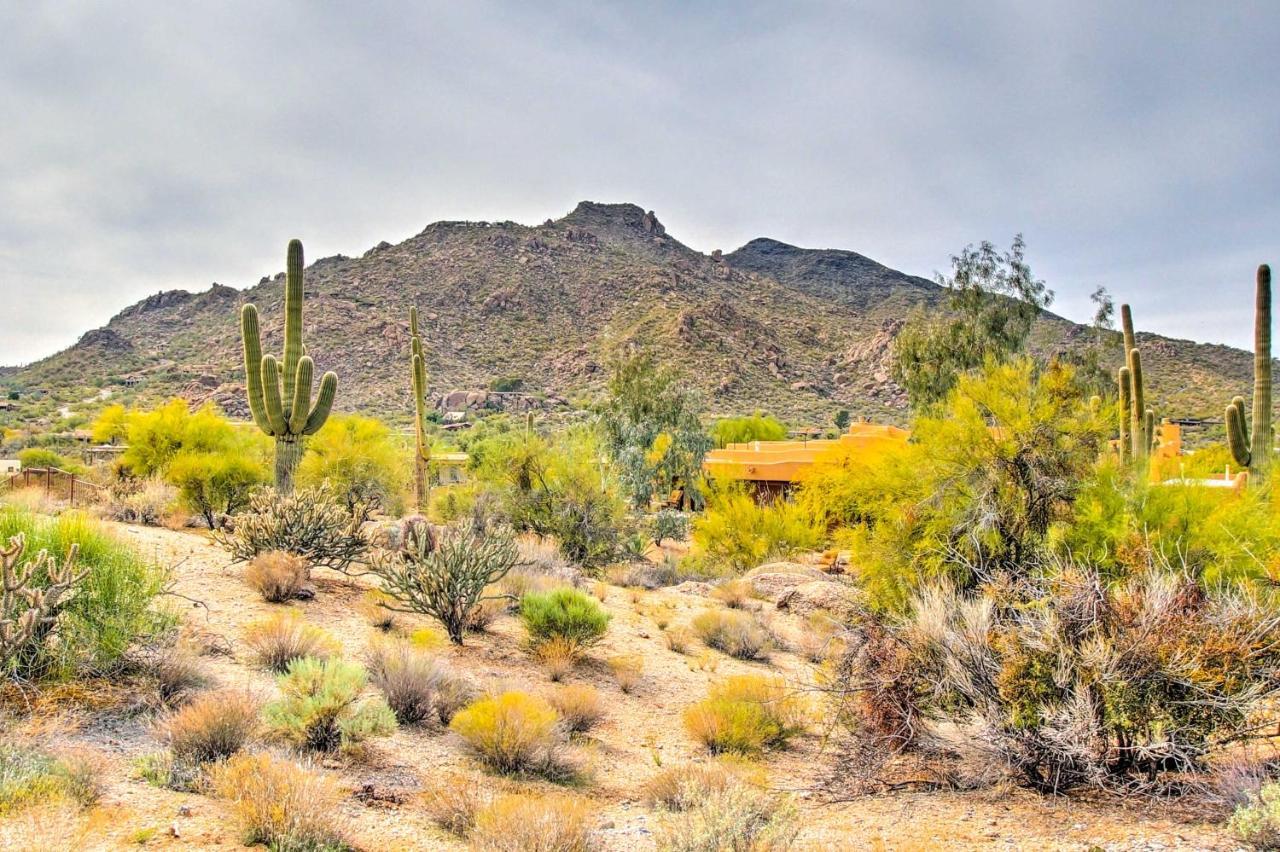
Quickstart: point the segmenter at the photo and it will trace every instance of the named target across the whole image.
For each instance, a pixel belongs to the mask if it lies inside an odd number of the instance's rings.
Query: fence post
[[[76,478],[73,474],[70,480],[70,504],[71,508],[75,509],[75,492]]]

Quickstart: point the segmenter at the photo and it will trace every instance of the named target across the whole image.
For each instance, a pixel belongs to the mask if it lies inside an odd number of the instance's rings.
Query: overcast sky
[[[758,235],[806,246],[850,248],[906,272],[932,276],[965,243],[1025,232],[1032,268],[1058,292],[1057,312],[1085,321],[1092,289],[1101,284],[1132,305],[1140,328],[1193,339],[1251,345],[1252,278],[1258,262],[1280,260],[1280,2],[847,2],[238,2],[0,2],[0,364],[30,361],[63,347],[139,298],[162,289],[205,289],[214,281],[243,288],[282,268],[286,239],[301,236],[311,257],[359,253],[381,240],[400,241],[438,219],[511,219],[532,224],[567,213],[578,200],[629,201],[654,209],[672,234],[700,250],[731,249]]]

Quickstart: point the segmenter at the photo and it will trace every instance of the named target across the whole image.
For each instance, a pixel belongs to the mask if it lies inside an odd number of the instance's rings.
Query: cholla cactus
[[[311,399],[314,364],[307,354],[302,340],[303,274],[303,251],[301,242],[295,239],[288,244],[285,298],[284,361],[280,364],[273,355],[262,356],[257,308],[249,303],[242,308],[242,331],[248,404],[255,424],[265,433],[275,438],[275,485],[280,492],[289,493],[293,488],[293,475],[303,452],[303,439],[319,430],[327,420],[336,393],[337,375],[331,371],[324,374],[314,406]]]
[[[24,563],[25,537],[21,534],[10,538],[8,547],[0,548],[0,574],[3,578],[0,593],[0,668],[6,667],[13,656],[32,641],[46,634],[55,622],[66,599],[86,575],[88,571],[75,572],[74,565],[78,546],[73,544],[66,559],[61,565],[43,549]],[[34,581],[39,577],[48,581],[38,587]]]
[[[427,381],[428,377],[425,365],[425,358],[419,328],[417,307],[410,307],[411,354],[411,373],[415,420],[414,491],[416,508],[420,512],[425,511],[429,502],[429,465],[431,457],[431,448],[427,438],[425,428]]]

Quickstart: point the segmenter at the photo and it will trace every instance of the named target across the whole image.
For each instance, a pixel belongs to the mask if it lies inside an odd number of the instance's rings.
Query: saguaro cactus
[[[1119,439],[1118,444],[1119,456],[1121,464],[1127,463],[1131,453],[1129,430],[1132,386],[1130,378],[1130,372],[1128,366],[1122,366],[1117,370]]]
[[[1130,305],[1121,304],[1122,331],[1127,364],[1117,371],[1119,416],[1119,442],[1121,462],[1141,461],[1149,455],[1155,444],[1155,413],[1145,405],[1145,387],[1141,355],[1137,347]]]
[[[275,439],[275,485],[281,493],[290,493],[293,488],[293,475],[304,449],[304,438],[317,432],[327,420],[336,394],[337,376],[332,370],[323,375],[314,407],[312,401],[313,360],[307,355],[302,339],[303,277],[303,251],[301,242],[295,239],[288,244],[284,308],[285,318],[283,364],[271,355],[262,356],[257,308],[252,304],[244,305],[241,317],[248,403],[254,422],[261,430]]]
[[[429,502],[429,465],[431,457],[431,450],[425,430],[427,381],[428,376],[425,365],[425,359],[419,329],[417,307],[410,307],[411,355],[411,380],[415,414],[414,492],[416,508],[420,513],[425,511]]]
[[[1272,429],[1271,295],[1271,273],[1269,265],[1259,265],[1256,277],[1255,312],[1254,384],[1252,407],[1252,431],[1245,420],[1244,399],[1237,395],[1226,408],[1226,428],[1229,445],[1237,464],[1248,467],[1253,474],[1260,475],[1266,472],[1271,460],[1274,437]]]

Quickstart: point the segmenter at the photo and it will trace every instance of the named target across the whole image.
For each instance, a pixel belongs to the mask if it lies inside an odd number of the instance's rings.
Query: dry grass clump
[[[355,606],[357,612],[371,627],[383,632],[390,632],[396,629],[403,616],[385,606],[394,603],[394,599],[385,592],[379,589],[368,589],[357,602]]]
[[[845,649],[845,644],[841,634],[843,627],[837,619],[825,612],[818,611],[809,614],[806,620],[805,628],[795,637],[794,644],[796,652],[811,663],[818,664],[841,657]]]
[[[442,829],[460,838],[466,838],[472,831],[479,811],[491,801],[492,793],[487,786],[472,778],[455,776],[440,780],[423,795],[422,803],[431,820]]]
[[[570,684],[557,687],[549,694],[548,701],[559,715],[562,723],[569,733],[585,733],[594,727],[604,717],[604,710],[600,694],[594,687],[583,684]]]
[[[712,753],[755,754],[765,749],[783,746],[789,738],[804,729],[808,711],[803,701],[793,693],[782,678],[756,675],[738,675],[712,686],[706,699],[687,708],[684,715],[686,729],[694,739],[704,744]]]
[[[607,663],[620,689],[625,693],[630,694],[640,682],[644,667],[644,660],[642,656],[635,654],[612,656]]]
[[[507,794],[499,796],[477,812],[470,837],[472,848],[489,852],[587,852],[597,847],[594,840],[595,820],[590,803],[579,797],[558,793],[544,795],[524,794]]]
[[[554,637],[535,646],[532,651],[534,657],[542,665],[553,682],[563,681],[572,671],[583,654],[582,646],[570,637]]]
[[[370,643],[365,653],[364,660],[371,682],[382,692],[400,724],[414,724],[422,722],[433,715],[439,686],[444,673],[442,667],[431,653],[405,641],[379,637]]]
[[[262,844],[276,850],[334,850],[346,848],[336,824],[341,794],[335,782],[319,771],[291,761],[276,758],[265,754],[238,754],[211,769],[211,784],[216,795],[228,801],[241,825],[245,844]]]
[[[711,590],[711,596],[729,608],[738,609],[744,609],[750,600],[754,597],[752,585],[749,581],[742,579],[733,579],[724,581]]]
[[[260,701],[249,693],[239,690],[224,690],[201,695],[162,722],[159,727],[161,735],[167,744],[174,760],[186,764],[198,764],[225,759],[238,752],[251,740],[259,726]]]
[[[795,805],[790,798],[775,795],[730,776],[722,782],[705,783],[705,779],[689,779],[660,821],[655,837],[657,847],[664,852],[782,852],[791,848],[799,829]]]
[[[160,703],[167,706],[176,706],[190,699],[194,694],[208,685],[209,679],[198,657],[187,643],[174,643],[150,649],[143,654],[142,668],[154,683]]]
[[[746,660],[764,660],[772,643],[769,634],[751,614],[739,611],[707,609],[698,614],[692,622],[692,629],[706,645],[736,658]]]
[[[502,772],[542,771],[553,764],[559,740],[556,730],[558,718],[556,711],[546,700],[522,692],[510,691],[473,702],[454,716],[449,727],[465,739],[483,761],[492,768]]]
[[[33,743],[21,742],[0,743],[0,819],[0,824],[12,815],[29,807],[59,802],[72,803],[80,807],[87,807],[95,803],[101,794],[104,765],[98,755],[82,750],[55,753]]]
[[[671,810],[684,810],[711,793],[718,792],[733,784],[741,782],[741,774],[749,771],[744,767],[736,766],[724,759],[707,763],[689,763],[661,770],[642,787],[641,796],[649,804]]]
[[[271,550],[256,555],[247,564],[244,573],[244,581],[259,593],[265,601],[275,603],[285,602],[294,599],[309,577],[309,565],[303,557],[282,550]]]
[[[245,641],[261,664],[276,672],[284,672],[294,660],[306,657],[325,659],[337,654],[340,646],[327,631],[307,623],[295,611],[277,613],[248,625],[245,630]]]
[[[478,688],[467,678],[449,669],[442,669],[436,690],[435,705],[438,718],[442,725],[449,725],[458,711],[477,699]]]
[[[669,650],[681,654],[685,654],[695,638],[694,632],[689,627],[679,626],[665,629],[663,633],[664,641]]]

